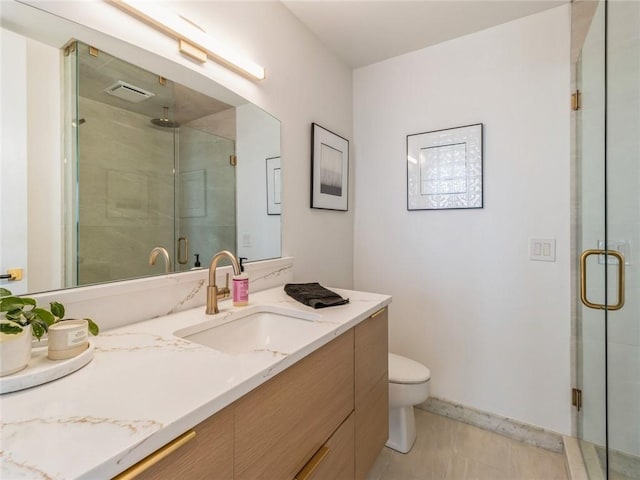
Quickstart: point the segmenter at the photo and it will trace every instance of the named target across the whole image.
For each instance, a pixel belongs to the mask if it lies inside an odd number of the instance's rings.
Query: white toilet
[[[415,441],[416,435],[414,411],[414,405],[424,402],[429,397],[429,388],[430,372],[428,368],[418,362],[389,352],[389,437],[386,446],[402,453],[409,453]]]

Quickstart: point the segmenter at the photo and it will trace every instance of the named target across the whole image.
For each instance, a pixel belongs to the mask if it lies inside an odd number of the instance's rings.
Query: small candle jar
[[[81,319],[68,320],[61,321],[50,326],[48,330],[48,358],[54,360],[60,360],[74,357],[82,353],[88,346],[88,321]]]

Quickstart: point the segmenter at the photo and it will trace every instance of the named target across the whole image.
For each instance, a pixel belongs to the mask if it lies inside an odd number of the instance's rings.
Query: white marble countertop
[[[95,357],[87,366],[64,378],[33,388],[0,396],[1,443],[0,448],[0,479],[82,479],[111,478],[234,401],[391,302],[391,296],[337,289],[333,290],[350,299],[350,304],[317,310],[307,307],[287,296],[281,286],[250,295],[250,305],[265,304],[319,314],[320,318],[314,322],[317,332],[306,344],[290,352],[261,351],[235,354],[228,354],[178,338],[175,332],[205,321],[223,322],[246,307],[233,307],[229,300],[220,302],[221,314],[206,317],[202,307],[125,326],[102,333],[95,339]]]

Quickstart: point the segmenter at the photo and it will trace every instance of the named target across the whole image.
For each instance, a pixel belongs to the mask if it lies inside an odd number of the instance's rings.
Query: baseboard
[[[563,444],[562,435],[534,426],[523,423],[491,413],[482,411],[435,397],[430,397],[427,401],[417,406],[418,408],[468,424],[535,446],[559,453],[563,453]]]

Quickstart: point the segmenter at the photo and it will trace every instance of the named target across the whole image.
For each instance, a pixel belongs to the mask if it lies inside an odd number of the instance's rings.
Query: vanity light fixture
[[[180,52],[202,63],[206,62],[208,57],[252,79],[261,80],[265,79],[265,69],[259,65],[230,48],[220,44],[187,20],[174,12],[153,2],[141,0],[106,0],[122,9],[130,15],[151,25],[155,28],[178,40]]]

